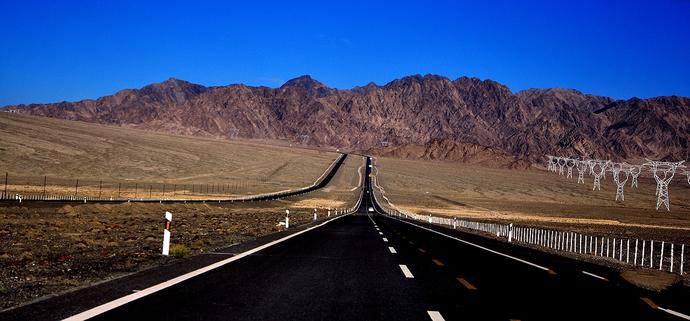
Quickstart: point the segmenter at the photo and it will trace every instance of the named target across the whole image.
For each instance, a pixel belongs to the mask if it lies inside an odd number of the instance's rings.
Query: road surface
[[[683,320],[672,313],[689,301],[679,297],[664,302],[675,305],[670,312],[658,309],[643,291],[625,285],[608,269],[445,228],[412,222],[401,221],[367,211],[372,205],[370,182],[365,180],[363,200],[357,214],[343,216],[299,232],[284,240],[278,239],[251,253],[228,255],[238,259],[173,284],[138,290],[118,301],[103,302],[82,314],[73,315],[73,320],[93,316],[94,320]]]

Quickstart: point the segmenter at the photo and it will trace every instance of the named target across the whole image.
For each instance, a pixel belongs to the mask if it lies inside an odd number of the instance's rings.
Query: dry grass
[[[309,194],[278,201],[223,204],[72,204],[5,203],[0,205],[0,303],[2,309],[46,295],[175,260],[174,256],[183,257],[209,251],[282,230],[278,223],[284,219],[285,209],[291,209],[291,227],[313,221],[313,208],[317,208],[322,220],[328,208],[351,207],[356,200],[359,177],[357,170],[363,164],[361,157],[352,156],[348,158],[327,188]],[[171,196],[174,184],[178,194],[184,184],[232,184],[231,194],[252,193],[299,188],[313,183],[339,154],[334,153],[202,138],[169,135],[132,129],[0,113],[0,170],[11,172],[11,192],[20,188],[42,194],[42,175],[49,176],[47,192],[71,192],[76,178],[80,179],[80,194],[97,194],[99,180],[124,183],[123,190],[137,183],[140,192],[147,196],[149,186],[153,186],[152,197]],[[160,256],[163,214],[166,210],[173,213],[172,257]],[[113,184],[103,187],[103,198],[117,191]],[[165,195],[153,182],[167,184]],[[204,191],[190,196],[219,195]]]
[[[573,180],[547,171],[494,169],[454,163],[379,158],[376,162],[379,182],[392,202],[404,209],[419,213],[464,217],[477,220],[504,221],[516,222],[529,225],[566,227],[584,232],[618,233],[687,243],[690,239],[690,190],[684,175],[678,175],[670,185],[671,211],[662,210],[656,211],[655,184],[650,175],[640,177],[639,188],[631,188],[629,184],[625,189],[625,202],[615,202],[615,189],[610,172],[602,183],[602,191],[592,191],[592,176],[586,176],[586,185],[577,184],[576,171]]]
[[[198,204],[148,204],[142,203],[69,205],[18,203],[6,204],[0,208],[0,244],[6,245],[0,249],[0,290],[0,310],[44,295],[95,282],[180,258],[243,242],[253,238],[283,230],[277,223],[284,220],[285,209],[290,209],[291,227],[312,222],[314,208],[318,209],[319,219],[325,219],[327,208],[352,207],[357,199],[339,191],[351,190],[358,159],[352,158],[347,160],[330,185],[323,191],[278,201],[223,204],[214,203]],[[173,212],[171,256],[166,258],[160,255],[163,229],[163,214],[166,210]]]
[[[134,129],[6,113],[0,113],[0,172],[10,172],[10,192],[30,189],[42,194],[43,176],[48,176],[48,192],[73,193],[78,178],[80,192],[93,196],[98,194],[100,181],[104,180],[103,197],[116,196],[119,183],[123,196],[133,197],[136,182],[139,195],[147,195],[150,187],[155,194],[162,195],[164,183],[167,197],[171,197],[173,188],[177,189],[177,195],[191,192],[190,184],[197,184],[195,194],[200,195],[212,194],[216,195],[256,193],[304,187],[314,182],[336,157],[337,153],[257,144],[245,142],[172,135]],[[198,192],[201,184],[213,184],[223,186],[222,193],[217,190]]]

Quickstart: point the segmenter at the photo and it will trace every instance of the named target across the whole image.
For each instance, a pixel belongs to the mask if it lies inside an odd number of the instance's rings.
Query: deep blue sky
[[[489,4],[416,1],[412,3],[396,1],[375,4],[347,2],[333,4],[286,1],[260,4],[193,1],[188,2],[100,1],[18,1],[0,0],[0,105],[93,98],[175,77],[204,85],[222,85],[238,83],[276,87],[292,77],[308,74],[332,87],[349,88],[372,81],[380,85],[405,75],[435,73],[454,79],[463,75],[492,79],[507,85],[514,91],[535,87],[564,87],[617,98],[646,97],[672,94],[690,96],[690,0],[604,1],[494,1]]]

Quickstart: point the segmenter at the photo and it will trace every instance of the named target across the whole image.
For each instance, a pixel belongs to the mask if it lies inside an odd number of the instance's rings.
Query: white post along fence
[[[685,244],[677,244],[661,241],[592,235],[569,231],[522,226],[511,223],[505,224],[471,221],[462,219],[427,216],[420,215],[399,209],[391,203],[379,186],[375,175],[373,184],[380,190],[382,198],[388,203],[389,207],[384,209],[387,215],[440,225],[447,226],[455,229],[459,228],[486,233],[509,242],[549,251],[591,256],[614,261],[618,263],[676,273],[682,276],[687,275],[687,265],[689,260]],[[378,201],[378,196],[374,192],[374,196],[379,204],[384,204]],[[552,168],[559,168],[557,162]]]

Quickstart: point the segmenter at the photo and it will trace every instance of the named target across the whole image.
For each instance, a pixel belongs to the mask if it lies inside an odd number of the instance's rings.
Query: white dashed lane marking
[[[407,266],[405,265],[399,265],[399,266],[403,273],[406,278],[414,278],[413,274],[411,272]]]
[[[435,311],[427,311],[428,314],[432,321],[445,321],[445,320],[440,313],[441,312]]]
[[[388,242],[388,239],[386,238],[381,239],[385,242]]]
[[[604,281],[608,281],[607,279],[603,277],[586,271],[582,271],[583,274],[599,279]]]
[[[389,251],[394,254],[398,253],[397,252],[394,248],[395,247],[388,247]]]

